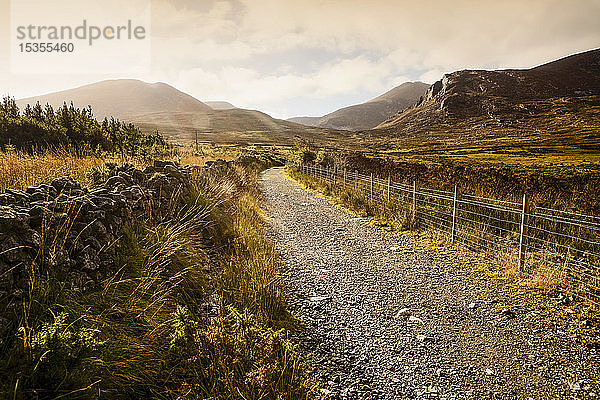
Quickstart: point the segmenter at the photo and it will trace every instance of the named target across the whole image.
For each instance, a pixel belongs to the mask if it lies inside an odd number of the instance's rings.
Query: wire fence
[[[295,167],[299,172],[328,183],[337,189],[352,190],[368,201],[386,208],[390,212],[410,220],[413,225],[441,232],[449,242],[462,244],[472,249],[482,250],[498,256],[505,262],[515,266],[522,272],[528,272],[549,282],[558,284],[565,292],[585,298],[596,305],[600,304],[600,217],[534,206],[529,204],[527,195],[519,202],[475,196],[460,192],[456,184],[453,191],[440,190],[418,186],[416,182],[395,182],[390,177],[384,178],[343,168],[328,168],[317,165],[300,165]]]

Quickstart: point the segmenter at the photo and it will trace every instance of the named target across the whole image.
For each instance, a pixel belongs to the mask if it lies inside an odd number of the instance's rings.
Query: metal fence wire
[[[460,243],[470,248],[488,252],[517,267],[522,272],[532,272],[549,282],[557,283],[562,290],[586,299],[595,304],[600,305],[600,217],[533,206],[529,204],[527,194],[520,203],[460,193],[456,185],[453,191],[447,191],[421,187],[414,181],[410,184],[395,182],[388,177],[383,178],[353,170],[315,165],[297,165],[295,170],[328,183],[338,189],[353,189],[367,201],[387,207],[395,213],[411,219],[414,225],[440,232],[452,243]]]

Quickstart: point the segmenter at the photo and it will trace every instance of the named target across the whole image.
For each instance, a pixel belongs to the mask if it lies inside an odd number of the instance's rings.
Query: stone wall
[[[116,272],[115,256],[125,224],[129,221],[167,218],[185,207],[190,191],[191,167],[181,167],[173,163],[156,161],[153,165],[141,170],[133,168],[116,173],[92,189],[82,188],[80,184],[67,176],[54,179],[51,184],[29,187],[25,191],[9,190],[0,195],[0,303],[15,307],[26,295],[28,279],[32,271],[43,274],[50,272],[74,290],[85,291],[96,288],[101,281]]]

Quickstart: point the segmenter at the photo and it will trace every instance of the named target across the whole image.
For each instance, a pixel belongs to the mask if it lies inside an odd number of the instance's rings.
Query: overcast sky
[[[0,0],[0,38],[0,94],[10,94],[19,98],[74,87],[108,78],[136,78],[151,82],[164,81],[202,100],[226,100],[240,107],[258,109],[277,117],[325,114],[338,108],[370,99],[406,81],[434,82],[447,72],[470,68],[527,68],[578,52],[600,47],[600,0],[417,0],[413,1],[305,0],[152,0],[152,66],[149,72],[136,75],[95,74],[75,75],[11,75],[9,68],[9,0]]]

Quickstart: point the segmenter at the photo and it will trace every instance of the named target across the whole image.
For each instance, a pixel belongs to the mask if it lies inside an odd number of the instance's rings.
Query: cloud
[[[192,38],[187,44],[183,40],[184,54],[196,54],[195,67],[179,74],[178,84],[183,87],[192,87],[202,98],[205,93],[257,108],[294,98],[320,100],[344,94],[366,93],[365,100],[407,80],[420,80],[431,83],[441,78],[444,73],[469,68],[528,67],[596,46],[600,38],[600,31],[594,17],[600,14],[599,2],[576,0],[568,4],[559,0],[503,1],[413,1],[307,0],[300,2],[273,0],[242,0],[234,3],[215,2],[212,8],[198,15]],[[318,54],[328,54],[330,59],[314,63]],[[178,65],[186,62],[174,54],[171,58]],[[299,51],[305,55],[304,60],[289,55]],[[213,72],[207,80],[200,79],[209,71]]]
[[[152,72],[134,77],[151,81],[165,81],[204,100],[219,99],[281,115],[288,112],[295,115],[314,112],[317,107],[324,113],[337,106],[367,100],[407,80],[437,81],[444,73],[467,68],[526,68],[598,46],[600,33],[597,17],[600,13],[600,2],[596,0],[502,0],[456,0],[400,1],[378,0],[306,0],[302,1],[268,0],[153,0],[152,41],[153,45]],[[57,81],[52,76],[22,77],[0,71],[0,81],[4,90],[28,95],[57,89],[58,83],[69,86],[108,78],[104,75],[77,76]]]
[[[437,81],[441,79],[445,72],[440,71],[442,70],[436,69],[431,69],[424,73],[419,76],[418,80],[422,82],[432,84]]]
[[[303,74],[288,73],[282,74],[265,74],[253,69],[241,67],[225,67],[218,71],[213,72],[198,68],[181,72],[176,81],[176,87],[190,87],[197,88],[192,93],[201,99],[212,98],[225,98],[237,104],[244,105],[251,108],[259,108],[264,103],[272,103],[297,97],[310,97],[321,99],[345,93],[359,92],[368,90],[383,91],[389,88],[390,81],[396,82],[401,78],[396,76],[389,79],[390,67],[387,63],[375,63],[361,56],[353,59],[343,59],[319,68],[316,72]]]

